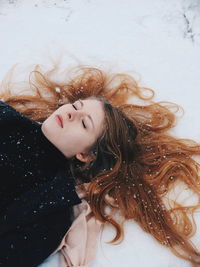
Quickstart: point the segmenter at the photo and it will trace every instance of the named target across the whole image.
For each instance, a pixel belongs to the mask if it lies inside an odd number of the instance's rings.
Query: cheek
[[[63,136],[65,138],[67,143],[69,143],[69,142],[74,145],[83,147],[85,144],[86,146],[88,142],[89,144],[90,139],[88,135],[89,134],[84,133],[84,131],[76,128],[77,129],[67,129]]]
[[[87,151],[88,148],[90,148],[91,144],[89,139],[84,135],[80,136],[81,135],[73,135],[75,136],[71,136],[70,140],[67,142],[65,147],[71,151],[73,152],[73,154],[81,153]]]
[[[74,144],[78,145],[76,146],[82,150],[87,150],[93,143],[93,138],[87,133],[82,133],[82,134],[80,133],[77,137],[76,135],[77,139],[76,137],[76,143]]]

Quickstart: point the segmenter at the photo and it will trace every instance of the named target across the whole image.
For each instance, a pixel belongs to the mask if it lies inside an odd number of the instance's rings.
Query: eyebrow
[[[92,118],[89,114],[87,115],[92,123],[93,128],[95,129],[94,123]],[[82,100],[79,99],[80,102],[83,108],[84,104],[82,101]]]

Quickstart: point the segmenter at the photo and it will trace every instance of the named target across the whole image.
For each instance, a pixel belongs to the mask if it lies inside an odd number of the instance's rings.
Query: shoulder
[[[38,127],[40,126],[39,123],[30,118],[16,109],[10,105],[1,100],[0,101],[0,115],[1,125],[2,123],[6,123],[7,126],[9,122],[10,125],[13,125],[10,122],[16,121],[14,122],[18,124],[23,124],[23,127],[28,126],[28,127],[32,127],[34,126]]]
[[[16,109],[10,105],[1,100],[0,101],[0,113],[1,111],[5,111],[4,113],[8,114],[6,113],[12,113],[17,114],[21,116],[25,116]]]
[[[1,100],[0,101],[0,110],[1,110],[7,107],[11,107],[10,106]]]

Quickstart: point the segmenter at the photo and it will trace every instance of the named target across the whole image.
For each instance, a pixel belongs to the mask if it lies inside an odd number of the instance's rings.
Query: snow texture
[[[183,116],[178,118],[178,125],[171,132],[178,137],[189,138],[200,141],[199,109],[200,85],[200,0],[157,0],[151,1],[145,0],[35,0],[0,0],[0,34],[1,38],[0,47],[0,79],[4,76],[11,66],[17,63],[24,67],[18,77],[26,70],[28,65],[38,63],[48,67],[51,60],[58,58],[62,59],[63,66],[67,67],[81,64],[110,69],[114,72],[123,72],[132,74],[145,86],[154,89],[156,93],[154,100],[159,101],[163,100],[174,102],[182,106],[185,112]],[[113,229],[106,226],[102,234],[95,262],[88,267],[108,267],[112,266],[119,267],[123,266],[130,267],[190,267],[190,264],[174,256],[170,251],[159,244],[148,234],[144,233],[135,222],[127,221],[125,229],[125,240],[119,245],[113,245],[105,244],[105,241],[109,241],[113,235]],[[59,263],[59,254],[49,258],[39,267],[57,267]],[[200,216],[196,214],[197,226],[197,234],[194,238],[195,244],[200,248],[199,228],[200,224]]]

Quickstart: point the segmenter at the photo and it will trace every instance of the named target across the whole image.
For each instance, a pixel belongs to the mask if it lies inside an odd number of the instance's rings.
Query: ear
[[[83,162],[89,162],[95,159],[95,155],[92,153],[79,153],[74,156],[79,160]]]

